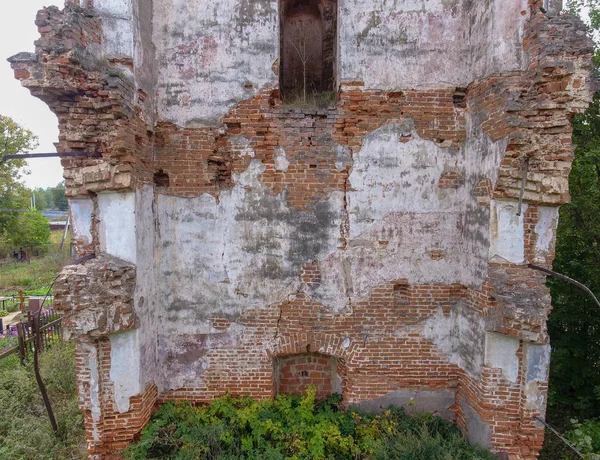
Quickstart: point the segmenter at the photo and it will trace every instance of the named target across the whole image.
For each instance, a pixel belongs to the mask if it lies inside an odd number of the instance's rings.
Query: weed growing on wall
[[[380,415],[368,415],[353,410],[343,411],[340,407],[340,396],[334,395],[323,401],[315,402],[315,387],[310,387],[304,397],[280,395],[274,400],[258,401],[248,398],[221,397],[204,406],[195,407],[188,403],[167,403],[162,406],[144,430],[138,443],[131,445],[125,453],[126,459],[160,458],[165,459],[383,459],[430,460],[434,459],[451,460],[459,459],[470,460],[496,458],[483,449],[471,447],[452,424],[430,414],[407,415],[402,409],[391,408]]]

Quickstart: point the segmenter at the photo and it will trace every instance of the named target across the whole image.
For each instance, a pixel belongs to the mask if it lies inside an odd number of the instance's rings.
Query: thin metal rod
[[[528,173],[529,161],[529,157],[527,157],[524,162],[522,180],[519,200],[517,214],[515,215],[520,216],[521,216],[522,212],[522,208],[525,190],[527,181]]]
[[[594,294],[588,287],[577,281],[569,277],[549,269],[531,264],[529,264],[529,268],[542,272],[548,275],[554,276],[558,278],[568,282],[572,284],[582,291],[589,295],[600,308],[600,302]]]
[[[540,417],[536,415],[535,419],[544,425],[549,429],[558,437],[569,447],[581,458],[584,458],[582,453],[580,452],[568,441],[556,430]]]
[[[102,153],[96,152],[79,152],[75,151],[77,152],[43,153],[15,154],[5,155],[0,159],[0,163],[1,163],[7,160],[20,159],[36,158],[69,157],[100,157]]]

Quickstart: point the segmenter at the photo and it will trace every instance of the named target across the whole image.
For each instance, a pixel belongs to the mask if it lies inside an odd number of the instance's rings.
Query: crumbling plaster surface
[[[110,378],[114,386],[114,398],[117,409],[120,413],[128,412],[130,407],[130,397],[134,396],[140,393],[142,389],[140,382],[141,363],[140,358],[139,330],[132,330],[109,335],[111,350],[111,361]]]
[[[100,402],[100,384],[98,364],[98,353],[95,345],[85,342],[80,342],[78,345],[84,352],[85,367],[89,374],[89,378],[87,382],[79,381],[78,383],[80,387],[78,391],[80,397],[89,393],[89,398],[84,409],[90,411],[92,422],[91,432],[93,441],[97,441],[100,439],[99,426],[102,412]]]
[[[475,79],[501,72],[520,70],[526,65],[521,44],[528,13],[527,0],[505,2],[498,0],[471,2],[464,0],[410,0],[390,5],[385,0],[339,0],[338,51],[337,81],[364,81],[367,89],[406,89],[466,86]],[[153,34],[158,64],[158,114],[160,119],[189,127],[218,125],[218,120],[239,101],[252,97],[257,91],[277,84],[276,62],[279,57],[279,27],[278,0],[227,0],[214,3],[208,8],[199,1],[155,0]]]
[[[346,193],[334,192],[306,210],[289,209],[284,193],[273,195],[261,179],[266,167],[258,160],[252,160],[246,172],[233,177],[234,189],[221,191],[219,199],[207,194],[192,199],[158,194],[156,204],[156,294],[162,312],[157,356],[169,356],[164,365],[163,384],[168,390],[191,384],[204,373],[207,365],[200,349],[238,347],[244,330],[234,325],[225,333],[211,329],[210,318],[216,315],[234,320],[249,309],[262,309],[278,305],[302,291],[329,310],[339,313],[367,297],[375,287],[399,279],[407,279],[410,284],[461,284],[480,288],[487,273],[489,242],[489,209],[478,205],[472,191],[483,177],[496,177],[498,164],[506,145],[505,141],[492,142],[473,122],[468,123],[473,135],[460,149],[447,148],[419,138],[410,120],[387,124],[365,137],[362,147],[349,160],[352,166]],[[483,364],[486,327],[491,328],[480,316],[459,302],[448,315],[440,311],[422,327],[424,336],[436,344],[451,361],[473,375],[479,375]],[[304,264],[315,262],[320,266],[321,282],[310,286],[300,282],[300,271]],[[441,189],[437,183],[447,169],[460,171],[466,179],[457,189]],[[280,149],[277,153],[277,168],[287,168],[285,154]],[[203,337],[201,346],[194,341],[195,334]]]
[[[195,324],[208,319],[215,313],[235,318],[246,308],[261,308],[282,302],[300,287],[299,271],[302,265],[314,259],[321,259],[336,250],[343,213],[343,193],[336,192],[307,211],[297,211],[289,208],[284,193],[273,196],[259,178],[266,168],[259,160],[253,160],[245,172],[234,177],[235,187],[230,191],[221,191],[219,202],[209,194],[189,199],[159,195],[157,199],[157,210],[160,235],[158,261],[160,276],[158,281],[160,296],[165,307],[165,320],[180,332],[195,332]]]
[[[185,126],[193,127],[218,124],[218,120],[237,102],[252,97],[258,90],[276,83],[278,78],[272,68],[279,55],[278,33],[279,29],[278,2],[274,0],[225,0],[209,3],[199,0],[154,0],[154,38],[159,66],[158,81],[158,112],[162,120]]]
[[[90,244],[92,241],[92,218],[94,207],[92,199],[88,198],[69,199],[69,205],[71,216],[73,239],[81,240],[85,244]]]
[[[470,405],[465,398],[462,398],[461,404],[465,419],[466,419],[467,435],[468,440],[473,444],[478,444],[488,448],[492,447],[492,431],[491,426],[483,421],[479,415]]]
[[[501,369],[504,376],[507,380],[513,383],[517,382],[519,367],[519,359],[517,354],[520,344],[519,338],[491,332],[486,333],[485,356],[485,364],[493,368],[497,368]]]
[[[559,211],[559,207],[538,207],[538,223],[536,224],[535,231],[536,235],[535,258],[535,263],[545,263],[552,252],[554,247],[556,235],[556,230],[558,225]]]
[[[470,62],[472,79],[481,79],[493,74],[510,71],[521,70],[526,70],[528,60],[523,50],[523,41],[526,23],[529,18],[529,6],[527,0],[476,0],[471,3],[471,25],[470,37],[471,47]]]
[[[528,208],[528,204],[523,204],[521,215],[517,215],[518,209],[518,203],[514,201],[499,201],[493,200],[491,206],[490,233],[490,238],[491,242],[489,250],[489,254],[490,260],[497,260],[497,258],[517,264],[523,263],[525,256],[525,245],[524,214]]]
[[[427,319],[422,327],[421,335],[436,345],[447,357],[449,362],[457,365],[471,376],[480,377],[484,362],[485,340],[486,322],[483,317],[460,301],[451,310],[449,314],[445,314],[440,307],[436,314]]]
[[[158,226],[156,221],[154,191],[152,186],[147,185],[135,192],[135,204],[136,208],[135,217],[137,262],[136,271],[136,284],[133,296],[134,310],[139,321],[138,338],[140,353],[140,377],[141,389],[147,384],[157,380],[157,335],[161,320],[158,304],[156,254],[156,250]]]
[[[547,402],[547,392],[543,390],[546,388],[549,377],[549,373],[551,349],[550,344],[540,344],[528,343],[525,348],[526,352],[526,380],[525,384],[526,408],[532,410],[545,414]]]
[[[322,278],[320,285],[308,288],[311,297],[338,312],[353,301],[365,298],[375,286],[397,279],[407,279],[412,284],[462,284],[479,288],[486,275],[488,251],[488,211],[478,206],[472,192],[482,177],[494,177],[504,143],[483,143],[485,154],[477,146],[478,139],[459,150],[438,147],[435,143],[420,139],[409,120],[402,125],[391,123],[367,136],[360,151],[355,155],[346,196],[347,206],[342,192],[334,192],[307,211],[291,210],[286,203],[285,194],[273,195],[260,180],[266,166],[254,159],[247,171],[234,177],[234,189],[221,191],[219,201],[207,194],[191,199],[160,195],[156,198],[159,239],[158,267],[162,277],[158,281],[167,311],[166,320],[184,324],[207,318],[216,312],[234,317],[246,308],[261,308],[282,302],[301,287],[299,277],[301,265],[317,260],[321,266]],[[466,183],[457,190],[445,190],[438,187],[440,177],[448,167],[464,171]],[[285,167],[284,153],[278,152],[278,166]],[[349,241],[344,250],[339,250],[342,239]],[[400,142],[403,135],[412,138],[407,142]]]
[[[103,52],[107,55],[115,57],[127,57],[131,58],[133,54],[133,36],[132,32],[133,22],[133,1],[113,0],[94,0],[94,8],[101,15],[104,38],[102,42],[105,48]]]
[[[102,193],[98,195],[99,235],[100,249],[108,254],[135,264],[136,262],[136,234],[135,211],[135,193],[131,192],[123,193]]]
[[[156,51],[154,43],[152,39],[153,31],[153,0],[134,0],[133,7],[133,14],[134,18],[133,25],[133,55],[134,73],[136,88],[136,101],[139,106],[143,108],[141,112],[141,116],[146,122],[149,127],[153,129],[156,119],[156,88],[158,76],[158,70],[156,64]]]

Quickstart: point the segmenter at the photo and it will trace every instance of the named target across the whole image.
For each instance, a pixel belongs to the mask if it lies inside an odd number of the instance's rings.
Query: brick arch
[[[322,333],[297,333],[293,334],[280,335],[269,344],[267,345],[265,359],[269,360],[280,357],[290,355],[295,355],[307,353],[317,353],[330,356],[344,361],[347,366],[351,366],[353,362],[354,354],[356,348],[358,344],[350,338],[339,335]]]

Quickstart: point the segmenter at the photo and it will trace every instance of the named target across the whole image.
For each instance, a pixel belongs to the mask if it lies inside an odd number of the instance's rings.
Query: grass
[[[307,93],[306,101],[305,102],[302,94],[295,94],[284,97],[283,102],[283,108],[295,109],[311,110],[328,108],[335,104],[337,100],[337,91],[325,91],[323,92],[311,92]]]
[[[51,246],[43,256],[32,258],[30,262],[13,262],[12,260],[4,261],[0,266],[0,296],[8,296],[15,295],[18,291],[22,289],[25,295],[45,295],[50,285],[62,268],[65,265],[70,261],[69,246],[69,238],[65,243],[65,247],[61,252],[60,247],[63,232],[60,230],[52,232],[51,239]]]
[[[86,459],[83,418],[78,409],[75,372],[74,345],[67,342],[60,342],[40,355],[40,368],[43,380],[46,384],[59,427],[60,436],[56,437],[51,428],[46,411],[35,380],[31,362],[26,362],[26,366],[20,366],[18,357],[14,356],[0,360],[0,459]]]

